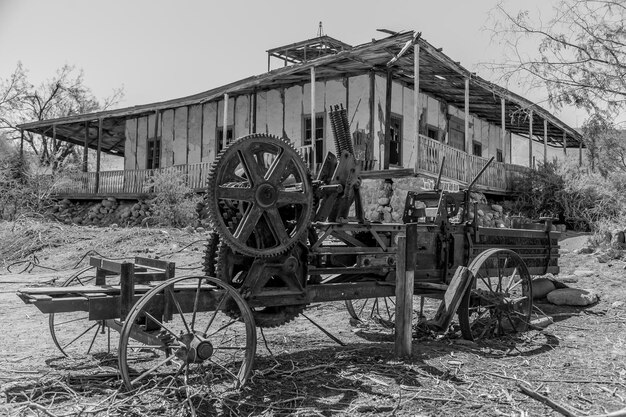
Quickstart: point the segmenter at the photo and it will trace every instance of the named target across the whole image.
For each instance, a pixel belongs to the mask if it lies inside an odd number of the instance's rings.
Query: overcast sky
[[[125,97],[121,107],[150,103],[190,95],[267,71],[267,49],[316,36],[319,22],[323,21],[324,33],[354,46],[386,35],[375,29],[420,30],[424,38],[452,58],[484,78],[493,79],[492,75],[480,67],[480,63],[501,59],[502,51],[485,28],[490,10],[495,6],[497,0],[414,0],[358,1],[318,0],[314,2],[295,1],[107,0],[0,0],[0,77],[6,78],[20,60],[28,70],[31,82],[38,83],[52,76],[56,69],[67,63],[84,69],[86,83],[98,97],[108,96],[116,87],[124,86]],[[544,21],[548,20],[554,0],[509,0],[504,2],[510,10],[528,9],[541,14]],[[584,121],[584,113],[568,111],[557,115],[570,125],[577,126]],[[510,88],[540,103],[544,97],[535,93],[529,95],[515,87]]]

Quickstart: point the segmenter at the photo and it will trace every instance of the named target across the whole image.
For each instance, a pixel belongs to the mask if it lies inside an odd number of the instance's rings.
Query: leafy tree
[[[616,172],[626,173],[626,133],[617,129],[613,122],[602,114],[596,114],[591,115],[583,125],[582,130],[585,139],[587,151],[587,155],[592,172],[598,171],[603,177],[607,177],[611,172]]]
[[[85,85],[83,71],[69,65],[65,65],[56,71],[55,75],[37,86],[32,85],[28,80],[27,72],[19,62],[14,72],[5,80],[0,79],[0,131],[4,131],[13,139],[18,139],[20,134],[17,125],[27,122],[57,118],[107,109],[117,104],[123,96],[123,89],[114,90],[112,95],[99,102],[90,89]],[[25,132],[25,143],[36,156],[40,164],[55,169],[62,167],[76,157],[74,145],[41,135]]]
[[[494,37],[504,43],[508,58],[501,64],[493,65],[505,75],[507,82],[512,77],[520,77],[526,85],[547,87],[549,102],[558,108],[564,105],[571,105],[597,113],[614,115],[626,105],[626,0],[561,0],[554,8],[554,16],[546,22],[526,11],[513,12],[506,9],[502,2],[492,12]]]

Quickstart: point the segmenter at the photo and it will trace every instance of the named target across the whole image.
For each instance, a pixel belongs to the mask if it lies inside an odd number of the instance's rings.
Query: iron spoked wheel
[[[287,140],[263,134],[253,134],[239,139],[230,145],[219,155],[212,168],[208,183],[207,198],[208,209],[214,226],[220,237],[239,253],[255,257],[264,257],[282,254],[294,246],[307,231],[313,207],[313,194],[309,172],[300,155]]]
[[[256,330],[253,317],[247,304],[233,287],[215,278],[199,276],[172,278],[160,284],[145,294],[131,310],[122,328],[119,347],[119,368],[125,385],[129,390],[146,385],[157,385],[166,389],[183,389],[189,399],[194,395],[221,394],[237,389],[244,385],[251,372],[256,346]],[[237,311],[237,317],[233,317],[225,312]]]
[[[351,300],[346,300],[345,303],[347,310],[351,318],[363,323],[370,321],[376,322],[386,327],[393,327],[395,320],[395,297],[381,297],[377,298],[371,298]]]
[[[360,322],[364,323],[373,321],[387,328],[393,328],[395,325],[395,316],[396,308],[395,297],[380,297],[373,298],[350,300],[345,301],[346,308],[351,318]],[[419,296],[413,296],[413,310],[418,323],[424,319],[423,313],[433,313],[434,304]],[[428,310],[424,312],[424,307]]]
[[[476,340],[501,336],[507,333],[525,332],[529,325],[533,308],[531,278],[527,268],[521,257],[516,253],[507,249],[488,249],[475,258],[468,268],[474,276],[472,284],[464,296],[458,310],[459,323],[463,337],[468,340]]]
[[[74,311],[70,312],[54,313],[49,314],[49,330],[55,345],[64,356],[75,359],[89,355],[98,356],[109,355],[114,356],[119,340],[119,333],[107,326],[105,320],[94,321],[89,319],[89,311]],[[95,285],[95,276],[80,277],[81,275],[93,268],[89,267],[72,276],[61,285],[63,287]],[[106,280],[114,280],[117,282],[106,282],[111,285],[119,283],[119,276],[111,277]]]

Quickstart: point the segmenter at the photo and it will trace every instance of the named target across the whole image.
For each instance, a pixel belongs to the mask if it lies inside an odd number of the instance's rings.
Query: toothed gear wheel
[[[217,257],[219,245],[219,235],[215,232],[210,232],[208,240],[205,249],[205,253],[203,261],[203,270],[206,276],[217,277],[217,272],[216,267]]]
[[[212,224],[222,241],[228,244],[235,252],[254,257],[268,257],[283,254],[296,245],[307,232],[313,210],[313,196],[312,183],[307,166],[299,154],[288,140],[264,134],[253,134],[239,139],[223,150],[213,164],[209,175],[206,202]]]
[[[215,260],[216,270],[216,277],[237,289],[241,288],[255,258],[235,253],[225,242],[220,242]],[[305,310],[306,304],[297,304],[299,305],[274,306],[251,308],[257,327],[267,328],[278,327],[291,321]],[[287,272],[282,271],[270,278],[266,285],[268,287],[285,287],[284,279],[298,280],[302,285],[306,279],[306,258],[305,249],[300,245],[296,245],[290,252],[275,259],[277,263],[284,262],[287,258],[290,262],[294,262],[298,265],[291,271]],[[238,318],[235,311],[230,311],[226,305],[225,312],[234,318]]]

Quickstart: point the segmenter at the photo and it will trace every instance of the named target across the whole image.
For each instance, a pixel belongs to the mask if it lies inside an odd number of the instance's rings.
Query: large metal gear
[[[254,259],[248,256],[237,254],[225,243],[220,241],[219,237],[216,233],[212,233],[207,244],[204,260],[204,269],[207,274],[215,277],[239,289],[243,286],[245,279]],[[301,245],[296,245],[287,255],[282,255],[278,261],[286,264],[285,270],[275,275],[268,281],[267,286],[280,287],[285,285],[284,280],[296,280],[303,285],[306,279],[306,256],[305,251]],[[300,305],[278,306],[251,309],[257,326],[266,328],[282,326],[296,317],[306,308],[305,303]],[[235,317],[237,313],[232,313]],[[225,309],[227,314],[229,310]]]
[[[215,229],[220,236],[235,252],[254,257],[264,257],[275,256],[286,252],[298,243],[307,232],[313,210],[313,192],[310,174],[302,158],[289,141],[265,134],[253,134],[239,139],[222,151],[214,163],[209,176],[206,200],[211,220]],[[236,221],[232,221],[233,214],[237,217]]]

